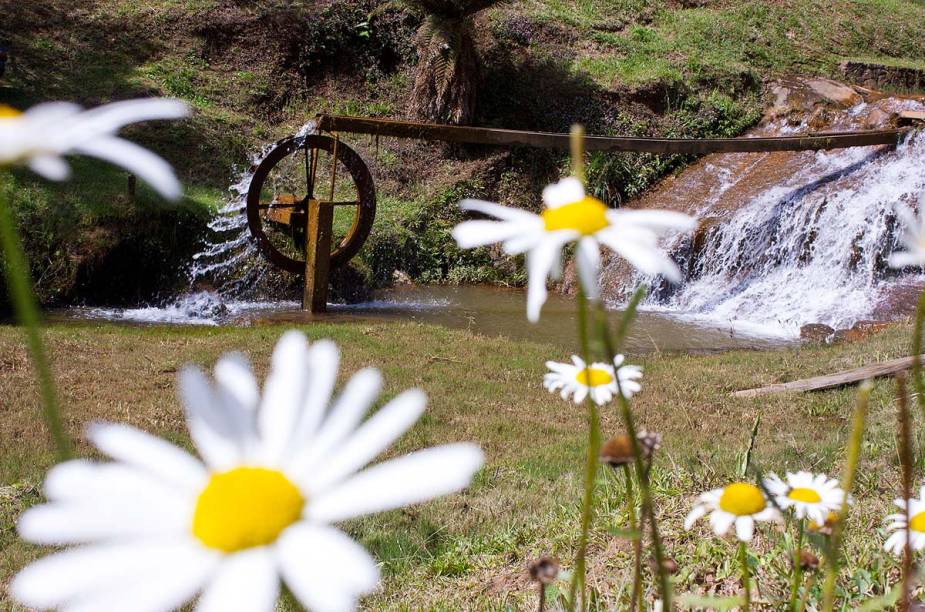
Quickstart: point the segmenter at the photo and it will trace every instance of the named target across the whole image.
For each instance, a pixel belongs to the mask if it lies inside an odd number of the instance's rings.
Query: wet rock
[[[815,93],[831,102],[845,106],[850,106],[861,102],[861,96],[851,87],[826,79],[811,79],[806,82],[810,89]]]
[[[817,323],[803,325],[800,329],[800,338],[807,341],[820,343],[827,342],[837,331],[829,325]]]
[[[857,322],[849,329],[838,329],[833,336],[831,341],[835,343],[848,342],[853,342],[865,339],[881,331],[889,326],[890,322],[880,321],[863,320]]]
[[[392,275],[392,281],[393,285],[400,286],[411,286],[415,284],[411,277],[407,273],[400,270],[395,270]]]

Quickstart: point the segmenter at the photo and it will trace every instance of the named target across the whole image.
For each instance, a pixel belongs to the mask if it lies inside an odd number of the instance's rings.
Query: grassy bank
[[[410,324],[316,324],[303,328],[311,338],[331,337],[341,346],[343,377],[369,364],[384,370],[387,397],[413,385],[425,389],[430,398],[427,415],[390,452],[399,453],[441,442],[475,439],[485,450],[489,461],[466,492],[443,500],[350,523],[345,527],[383,563],[383,589],[363,602],[371,609],[532,607],[534,592],[524,573],[529,560],[551,553],[570,566],[576,540],[585,420],[584,411],[542,390],[543,361],[568,357],[552,347],[476,336],[465,332]],[[641,425],[665,436],[654,467],[657,502],[669,555],[680,564],[675,580],[678,592],[736,593],[738,584],[731,543],[711,536],[705,524],[685,533],[681,524],[696,494],[735,478],[756,416],[762,417],[753,460],[765,470],[808,469],[840,474],[853,397],[852,389],[750,399],[730,399],[732,390],[830,372],[907,354],[909,327],[901,324],[867,340],[849,345],[800,348],[774,352],[735,352],[704,356],[657,354],[632,359],[645,367],[644,389],[634,403]],[[233,329],[142,327],[77,324],[52,326],[47,333],[70,431],[77,436],[87,422],[99,419],[125,421],[189,447],[175,391],[175,370],[188,361],[210,366],[223,351],[247,350],[260,376],[265,374],[272,345],[284,329],[273,326]],[[11,524],[23,509],[41,500],[38,487],[53,458],[38,413],[38,401],[18,329],[0,327],[0,441],[0,585],[41,550],[18,543]],[[878,551],[884,537],[881,520],[900,488],[893,429],[896,414],[889,380],[875,385],[847,542],[849,565],[841,581],[848,607],[882,592],[896,580],[898,564]],[[611,533],[623,525],[623,486],[602,469],[598,522],[592,538],[591,581],[604,608],[626,600],[631,568],[630,544]],[[772,527],[759,530],[753,561],[761,583],[760,601],[786,599],[788,554]],[[604,432],[620,430],[614,409],[604,410]]]
[[[0,102],[24,107],[44,99],[68,99],[90,104],[134,96],[160,95],[184,98],[195,111],[191,120],[132,129],[130,136],[171,160],[194,193],[208,192],[214,202],[235,173],[261,145],[292,133],[319,111],[398,118],[404,116],[417,61],[413,38],[422,18],[389,1],[240,3],[233,0],[92,0],[76,6],[63,0],[37,0],[24,4],[0,0],[9,18],[0,25],[0,41],[9,46],[10,60],[0,86]],[[782,75],[839,76],[838,62],[852,57],[899,66],[918,66],[925,53],[925,6],[914,0],[780,0],[776,2],[612,0],[520,0],[502,4],[477,18],[482,69],[476,124],[564,132],[572,122],[584,123],[590,133],[701,137],[737,135],[761,118],[764,84]],[[513,266],[495,251],[462,257],[449,238],[455,195],[464,194],[535,208],[540,190],[566,167],[564,156],[544,151],[451,150],[430,144],[385,139],[374,147],[363,139],[348,139],[371,165],[380,196],[381,218],[358,266],[377,284],[388,283],[396,268],[423,282],[476,281],[521,284]],[[84,287],[68,272],[92,249],[103,258],[118,250],[112,240],[89,241],[67,205],[46,209],[40,231],[26,209],[21,214],[37,276],[47,282],[41,297],[106,302],[134,300],[138,292],[107,296],[103,269]],[[634,197],[689,159],[629,153],[591,156],[589,181],[595,194],[612,202]],[[80,181],[61,188],[30,180],[28,198],[59,203],[98,198],[107,187]],[[139,220],[147,220],[156,233],[177,226],[169,215],[151,216],[130,206],[125,214],[110,216],[110,229],[129,233]]]

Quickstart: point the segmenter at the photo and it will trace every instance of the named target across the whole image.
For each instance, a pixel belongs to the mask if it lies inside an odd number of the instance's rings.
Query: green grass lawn
[[[345,528],[368,548],[383,565],[383,589],[363,601],[371,609],[496,609],[533,607],[536,595],[524,572],[528,563],[542,554],[552,554],[570,567],[577,537],[586,419],[584,411],[541,388],[545,360],[568,357],[550,346],[505,340],[410,323],[366,324],[316,324],[302,328],[312,338],[333,337],[342,349],[342,378],[369,364],[384,371],[386,399],[411,386],[422,387],[430,397],[428,413],[390,452],[400,453],[448,441],[476,440],[486,452],[487,464],[466,492],[430,503],[349,523]],[[841,370],[907,354],[909,325],[898,325],[866,341],[842,346],[812,346],[772,352],[731,352],[713,355],[654,354],[631,359],[645,367],[643,390],[633,401],[639,424],[665,436],[654,466],[656,503],[668,553],[680,565],[674,581],[677,592],[735,594],[739,586],[732,542],[713,537],[705,523],[686,533],[681,524],[697,494],[735,479],[756,417],[762,420],[752,460],[764,470],[810,469],[840,474],[853,402],[853,389],[747,399],[731,399],[729,391]],[[87,422],[100,419],[124,421],[190,447],[175,392],[175,370],[188,361],[210,366],[223,351],[242,350],[249,354],[260,377],[265,375],[271,348],[283,327],[221,328],[138,327],[89,324],[53,325],[47,332],[69,431],[77,437]],[[3,326],[0,335],[0,586],[20,567],[43,551],[18,542],[12,524],[23,509],[40,501],[39,484],[53,460],[19,330]],[[885,592],[898,578],[898,563],[879,551],[885,534],[881,523],[900,487],[894,438],[895,411],[892,381],[880,380],[874,388],[847,540],[849,565],[840,581],[840,596],[848,607]],[[625,605],[631,573],[631,546],[612,531],[624,527],[623,484],[604,468],[599,473],[600,493],[589,561],[590,579],[601,608]],[[760,584],[757,600],[771,603],[787,597],[788,553],[782,527],[760,527],[752,559]],[[619,432],[621,424],[614,408],[603,410],[604,434]],[[81,441],[79,453],[93,452]]]

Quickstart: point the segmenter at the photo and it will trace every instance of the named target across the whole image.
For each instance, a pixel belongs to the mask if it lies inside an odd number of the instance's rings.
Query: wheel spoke
[[[356,200],[350,200],[346,201],[320,201],[317,203],[321,205],[340,206],[359,206],[360,202]]]

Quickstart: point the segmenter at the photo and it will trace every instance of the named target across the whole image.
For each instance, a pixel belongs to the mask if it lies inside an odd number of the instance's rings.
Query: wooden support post
[[[302,309],[315,313],[321,313],[326,311],[330,267],[330,261],[333,227],[333,206],[320,204],[315,200],[310,200],[308,206],[307,222],[305,279]]]

